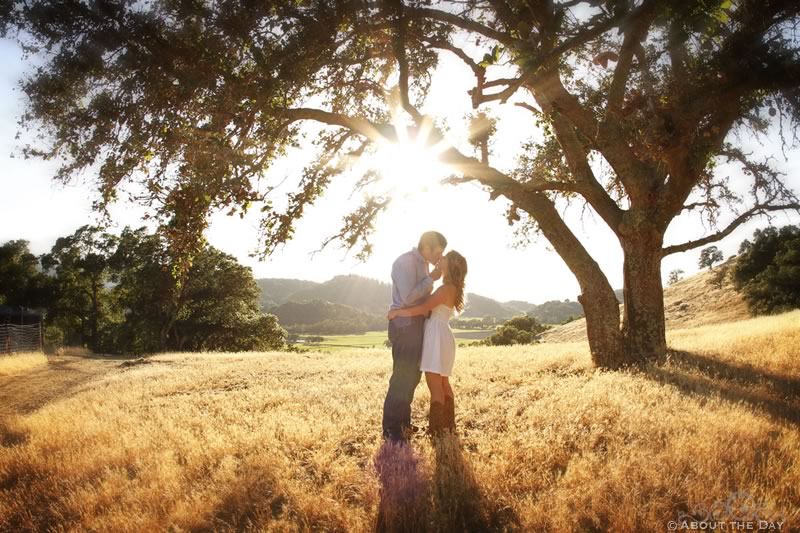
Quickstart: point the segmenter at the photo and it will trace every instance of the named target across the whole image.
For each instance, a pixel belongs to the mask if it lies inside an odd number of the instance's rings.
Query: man
[[[393,367],[388,390],[384,404],[383,421],[383,436],[394,441],[404,441],[410,431],[416,430],[411,424],[411,406],[415,389],[421,377],[419,366],[422,349],[425,317],[398,317],[390,321],[388,327],[388,336],[392,346]],[[410,307],[424,302],[431,294],[434,281],[439,280],[442,274],[437,266],[448,243],[441,233],[430,231],[421,236],[417,247],[397,258],[392,267],[392,303],[390,309]],[[429,264],[435,267],[433,271],[429,271]]]

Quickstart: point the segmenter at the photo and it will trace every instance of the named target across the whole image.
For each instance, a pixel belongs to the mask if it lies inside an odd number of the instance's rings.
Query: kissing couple
[[[454,366],[456,346],[455,339],[449,324],[450,318],[463,311],[465,304],[465,281],[467,266],[465,258],[455,250],[443,254],[448,242],[441,233],[431,231],[422,234],[416,247],[398,257],[392,265],[392,301],[388,316],[388,336],[391,343],[393,366],[383,410],[383,438],[395,442],[406,442],[411,434],[420,430],[411,421],[411,406],[416,388],[424,371],[431,398],[428,433],[435,436],[445,431],[455,431],[455,408],[454,395],[449,379]],[[441,285],[433,292],[434,283],[441,279]]]

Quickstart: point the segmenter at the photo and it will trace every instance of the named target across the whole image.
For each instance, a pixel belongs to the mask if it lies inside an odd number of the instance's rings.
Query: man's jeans
[[[392,344],[393,368],[388,390],[384,404],[383,419],[383,435],[388,438],[395,439],[401,439],[403,430],[411,425],[411,405],[416,387],[421,379],[420,363],[423,340],[425,317],[421,316],[411,317],[409,325],[402,327],[395,326],[394,321],[389,321],[388,336]]]

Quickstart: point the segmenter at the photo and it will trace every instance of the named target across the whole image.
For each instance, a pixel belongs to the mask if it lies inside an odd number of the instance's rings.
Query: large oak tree
[[[782,133],[794,128],[800,115],[800,73],[796,29],[800,4],[792,0],[638,0],[443,0],[439,1],[273,0],[30,1],[5,3],[3,21],[43,63],[22,84],[30,103],[22,122],[45,127],[43,143],[29,148],[28,154],[64,158],[58,177],[65,180],[94,164],[98,168],[101,210],[114,200],[123,183],[136,180],[146,192],[141,199],[154,209],[176,258],[190,257],[200,241],[210,211],[244,209],[263,201],[263,254],[292,238],[295,223],[357,157],[394,138],[398,120],[438,144],[444,134],[420,110],[440,56],[450,53],[474,74],[474,83],[467,88],[476,113],[470,138],[479,148],[477,157],[455,145],[441,153],[460,181],[475,181],[509,202],[508,220],[545,236],[579,281],[593,361],[610,368],[660,357],[666,352],[661,266],[663,257],[718,241],[751,217],[799,207],[797,197],[768,162],[750,160],[735,134],[762,133],[779,121]],[[557,212],[556,201],[585,200],[617,237],[624,253],[624,315],[620,321],[617,299],[604,273]],[[518,167],[503,173],[487,149],[493,123],[479,118],[484,106],[514,105],[544,129],[544,140],[521,147]],[[285,209],[274,206],[260,177],[289,148],[301,142],[304,121],[325,125],[315,143],[320,154],[305,170]],[[692,210],[714,223],[729,205],[735,213],[732,223],[709,235],[666,246],[663,237],[673,218]],[[347,246],[368,247],[374,217],[386,206],[388,198],[367,196],[364,205],[347,218],[338,238]],[[715,168],[721,161],[740,165],[753,184],[744,200]],[[361,182],[369,190],[371,173]]]

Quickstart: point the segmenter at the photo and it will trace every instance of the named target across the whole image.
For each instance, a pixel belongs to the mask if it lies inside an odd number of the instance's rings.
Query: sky
[[[392,260],[415,245],[422,231],[440,230],[449,241],[448,249],[458,250],[468,260],[467,290],[502,301],[523,300],[538,304],[550,300],[576,299],[580,291],[577,280],[542,235],[523,248],[513,246],[517,240],[504,215],[507,205],[502,199],[490,201],[487,193],[474,184],[440,185],[434,165],[408,164],[419,154],[397,153],[383,162],[388,184],[394,190],[392,204],[377,222],[371,259],[362,263],[333,243],[317,254],[323,240],[337,232],[343,218],[361,199],[353,193],[353,179],[335,181],[325,196],[297,223],[295,238],[264,262],[248,256],[258,244],[258,219],[252,214],[243,218],[214,214],[207,235],[209,242],[252,268],[255,277],[288,278],[325,281],[336,275],[356,274],[389,282]],[[30,66],[22,61],[20,50],[12,41],[0,40],[0,64],[4,64],[0,82],[0,242],[26,238],[37,255],[48,251],[58,237],[72,234],[78,227],[98,220],[91,208],[95,195],[91,170],[67,186],[52,180],[57,167],[53,162],[25,160],[18,154],[27,134],[16,140],[19,119],[26,103],[17,83]],[[473,73],[446,55],[433,80],[431,92],[422,111],[447,119],[454,142],[464,139],[464,115],[471,107],[464,88],[473,86]],[[575,202],[562,216],[597,262],[615,289],[622,287],[622,253],[615,235],[589,207],[581,217],[583,202]],[[526,111],[510,105],[496,107],[499,135],[493,147],[492,163],[502,170],[511,169],[524,141],[539,134]],[[782,157],[776,131],[760,143],[751,138],[745,145],[759,159],[774,154],[778,168],[787,173],[786,183],[797,192],[800,172],[800,151],[787,151],[789,162]],[[694,216],[682,215],[667,230],[665,246],[696,239],[715,232]],[[126,226],[143,226],[143,208],[123,201],[111,209],[115,232]],[[716,244],[726,257],[736,253],[740,242],[769,221],[756,217]],[[669,256],[661,263],[664,284],[671,270],[682,269],[688,276],[696,272],[700,249]],[[301,167],[298,155],[270,170],[273,179],[296,178]],[[750,182],[737,168],[722,164],[717,171],[728,175],[732,189],[745,192]],[[798,214],[774,213],[773,225],[800,224]],[[718,222],[721,229],[735,216],[729,212]],[[274,193],[287,194],[293,190],[289,184]]]

